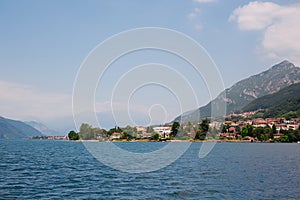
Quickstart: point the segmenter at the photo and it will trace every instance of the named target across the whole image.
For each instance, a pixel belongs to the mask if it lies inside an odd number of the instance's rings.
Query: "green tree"
[[[221,130],[222,133],[226,133],[227,132],[229,127],[226,127],[229,125],[222,125]]]
[[[274,123],[272,126],[272,131],[270,137],[272,139],[274,139],[274,134],[278,133],[277,132],[276,126]]]
[[[120,127],[116,126],[113,128],[111,128],[108,132],[107,130],[107,135],[110,136],[115,132],[122,133],[123,131]]]
[[[249,125],[247,125],[242,128],[241,133],[242,137],[244,137],[248,136],[253,137],[253,128],[254,130],[253,126],[248,124]]]
[[[71,140],[79,140],[79,134],[72,130],[73,131],[70,131],[68,135],[70,141]]]
[[[245,127],[242,127],[241,134],[242,138],[246,137],[247,135],[248,137],[248,130],[247,126],[243,126]]]
[[[294,133],[296,139],[295,143],[297,141],[300,141],[300,127],[299,125],[299,129],[295,130]]]
[[[209,129],[209,126],[210,120],[206,118],[207,119],[202,120],[201,124],[200,122],[199,128],[200,128],[202,132],[207,133]]]
[[[288,136],[284,135],[285,136],[282,136],[278,138],[275,139],[276,142],[285,142],[283,143],[288,142],[289,142],[289,140]]]
[[[133,139],[132,135],[129,134],[125,132],[122,132],[121,135],[120,139],[125,139],[129,141]]]
[[[171,137],[175,137],[177,134],[180,127],[180,123],[178,122],[174,122],[172,126],[171,132],[170,136],[171,134]]]
[[[134,127],[132,127],[128,125],[124,128],[123,127],[123,132],[127,134],[125,135],[130,135],[131,138],[136,138],[137,136],[137,129]]]
[[[206,135],[212,138],[213,139],[217,139],[219,134],[219,132],[217,128],[216,127],[212,127],[211,129],[210,127],[208,133],[209,131],[209,135]]]
[[[91,132],[94,134],[92,134],[93,138],[91,139],[97,139],[102,140],[102,141],[107,139],[107,131],[104,129],[96,128],[92,128]]]
[[[209,119],[205,119],[203,120],[202,120],[198,127],[196,134],[196,135],[195,139],[204,140],[206,136],[208,131],[209,131],[209,125],[210,121]]]
[[[155,132],[154,131],[151,135],[151,138],[154,140],[158,140],[159,138],[159,134]]]
[[[150,126],[146,128],[146,132],[149,133],[153,132],[154,130],[153,131],[153,126]]]
[[[102,139],[106,138],[107,133],[105,129],[95,128],[94,128],[90,125],[86,123],[82,123],[84,124],[81,124],[79,133],[78,133],[81,139],[85,140],[89,140]]]
[[[95,139],[95,137],[92,126],[88,125],[90,124],[84,123],[82,125],[81,123],[79,134],[80,138],[84,140],[88,140]]]
[[[247,125],[248,132],[248,136],[253,137],[253,133],[254,127],[251,125]]]
[[[253,137],[256,137],[258,140],[263,141],[266,139],[263,133],[264,133],[264,128],[262,127],[255,127],[257,128],[253,129]]]

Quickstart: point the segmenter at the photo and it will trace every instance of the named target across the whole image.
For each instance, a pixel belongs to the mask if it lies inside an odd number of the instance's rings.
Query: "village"
[[[184,124],[177,122],[162,125],[152,126],[127,126],[123,128],[117,127],[111,129],[107,131],[105,129],[95,128],[87,124],[82,124],[78,133],[71,131],[74,134],[79,136],[74,140],[70,134],[63,136],[44,136],[34,137],[30,139],[64,140],[100,141],[216,141],[214,140],[228,142],[228,141],[237,142],[296,142],[300,141],[300,118],[295,118],[287,119],[283,117],[275,118],[254,118],[256,112],[245,112],[238,114],[231,114],[224,117],[222,121],[211,121],[208,119],[204,119],[197,123],[193,123],[189,122]]]
[[[238,114],[232,114],[225,116],[223,122],[209,122],[209,129],[205,135],[205,139],[201,140],[235,141],[263,142],[296,142],[300,140],[300,118],[295,118],[287,119],[283,117],[273,118],[250,118],[257,113],[257,110],[252,112],[246,112]],[[156,139],[159,140],[165,140],[172,139],[172,133],[174,128],[171,123],[168,125],[150,127],[151,132],[149,132],[149,127],[137,126],[134,127],[137,133],[136,137],[133,139],[153,139],[153,135],[157,134]],[[199,139],[199,135],[206,131],[201,130],[201,123],[195,124],[189,123],[181,125],[178,133],[181,135],[175,139],[189,140],[192,141]],[[122,133],[114,132],[109,139],[112,140],[117,140],[122,138]]]

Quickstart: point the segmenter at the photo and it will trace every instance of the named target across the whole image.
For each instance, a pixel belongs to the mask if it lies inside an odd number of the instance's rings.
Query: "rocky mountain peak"
[[[275,65],[270,69],[273,70],[286,70],[290,69],[295,68],[295,65],[287,60],[285,60],[280,63]]]

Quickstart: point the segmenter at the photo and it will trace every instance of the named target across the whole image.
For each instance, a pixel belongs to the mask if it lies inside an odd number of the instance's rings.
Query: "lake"
[[[31,140],[0,140],[0,199],[203,199],[207,198],[212,199],[300,199],[300,144],[244,143],[217,143],[209,155],[201,159],[197,156],[202,143],[192,143],[184,155],[167,167],[149,173],[129,173],[118,171],[103,164],[93,157],[81,142]],[[117,143],[119,147],[129,150],[140,152],[145,152],[161,148],[167,143],[131,143]]]

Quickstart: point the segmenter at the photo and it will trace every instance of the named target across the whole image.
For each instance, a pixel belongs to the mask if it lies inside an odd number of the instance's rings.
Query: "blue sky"
[[[300,4],[293,0],[277,1],[255,1],[195,0],[181,1],[177,0],[145,1],[135,0],[111,1],[66,1],[31,1],[1,0],[0,5],[0,85],[1,93],[0,100],[1,106],[0,115],[23,120],[37,120],[53,126],[63,119],[69,119],[72,114],[72,95],[74,80],[82,62],[94,47],[109,37],[120,32],[135,28],[148,27],[159,27],[171,29],[181,32],[191,37],[203,46],[208,52],[218,67],[226,88],[238,81],[267,69],[274,64],[287,59],[300,66],[300,43],[298,22],[300,10]],[[146,56],[145,61],[150,62],[152,57],[157,57],[155,53],[144,52],[140,55],[130,57],[124,60],[123,64],[134,63],[135,59]],[[137,95],[138,107],[149,106],[154,103],[149,96],[144,102],[142,96]],[[200,92],[200,105],[207,103],[210,99],[206,92]],[[174,108],[167,117],[167,121],[179,114],[179,110]],[[100,104],[100,113],[108,99],[101,98],[96,102]],[[161,120],[161,111],[158,105],[158,109],[153,111],[154,115]],[[199,85],[199,91],[206,91],[204,83]],[[118,74],[119,70],[117,65],[111,75]],[[164,61],[168,60],[168,55],[160,55],[159,57],[167,56]],[[113,85],[108,78],[106,84]],[[154,87],[146,93],[156,91]],[[187,76],[192,77],[192,73],[187,72]],[[67,123],[71,126],[70,119]],[[168,63],[172,65],[176,61]],[[159,99],[164,99],[163,95]]]

